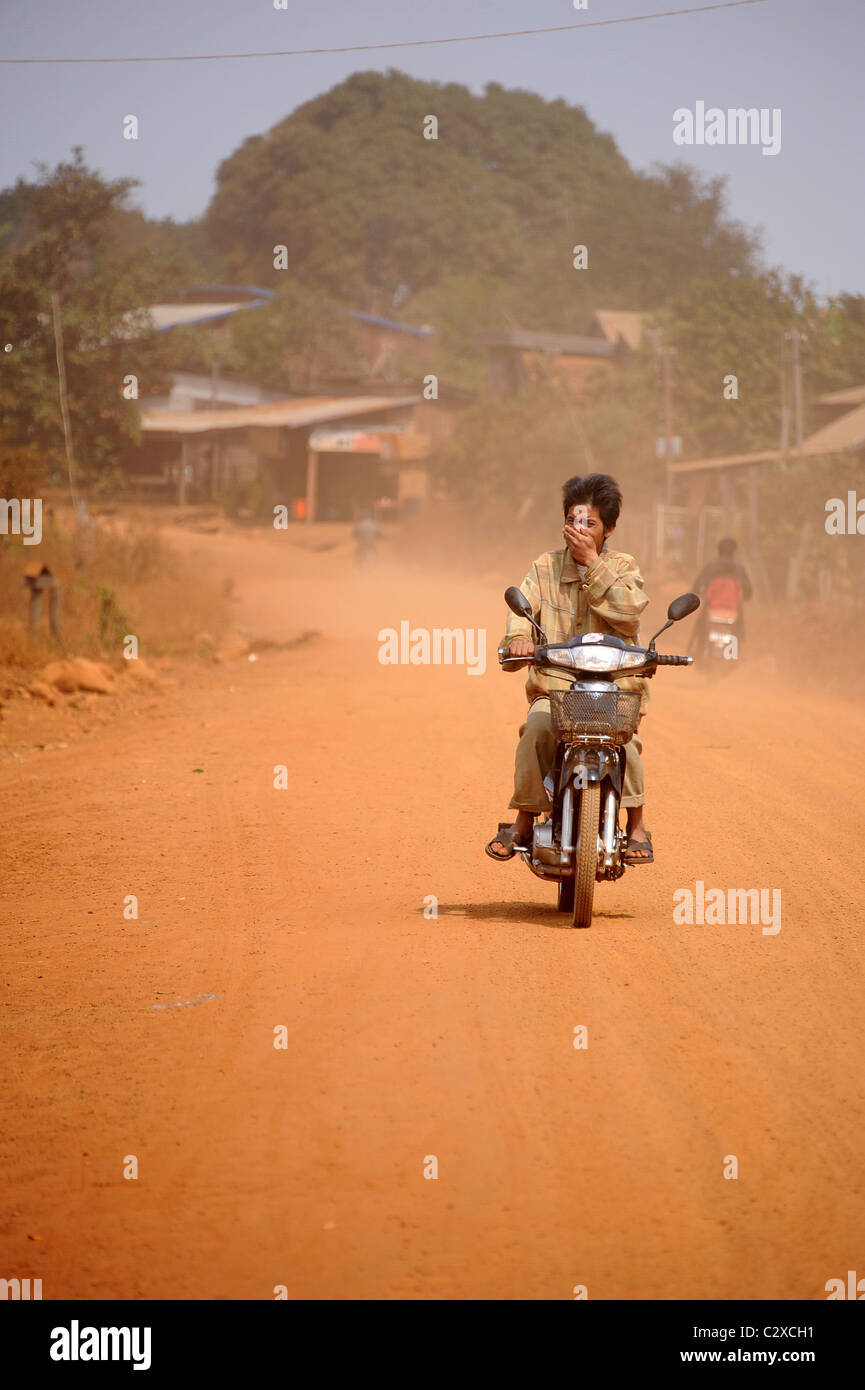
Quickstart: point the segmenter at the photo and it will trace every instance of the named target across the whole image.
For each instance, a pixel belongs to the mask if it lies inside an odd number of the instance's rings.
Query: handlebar
[[[553,674],[567,677],[573,674],[576,669],[549,662],[546,658],[546,646],[536,646],[534,656],[511,656],[505,654],[505,649],[499,649],[499,663],[503,666],[509,663],[539,667],[544,666]],[[659,665],[682,666],[693,664],[694,657],[660,653],[646,649],[645,667],[654,668]],[[621,678],[632,674],[641,675],[641,669],[623,668],[617,674],[609,673],[612,679]]]

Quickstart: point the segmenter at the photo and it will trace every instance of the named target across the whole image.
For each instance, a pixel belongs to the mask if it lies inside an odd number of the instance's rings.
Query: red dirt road
[[[192,673],[66,748],[3,757],[2,1012],[5,1026],[0,1275],[42,1277],[44,1298],[272,1299],[279,1284],[295,1299],[569,1299],[584,1284],[591,1299],[825,1299],[825,1281],[865,1267],[862,864],[861,709],[753,680],[744,667],[725,686],[708,687],[696,671],[660,671],[645,729],[648,803],[658,862],[597,890],[593,929],[576,933],[554,909],[554,893],[517,863],[494,865],[481,851],[507,807],[515,734],[524,713],[521,678],[500,674],[493,654],[503,623],[504,574],[469,587],[384,564],[359,579],[344,548],[307,553],[278,534],[195,537],[203,558],[237,577],[242,622],[276,640],[313,627],[322,635],[306,645]],[[379,665],[377,632],[406,618],[415,625],[487,628],[488,670]],[[700,880],[708,887],[782,889],[782,930],[764,936],[759,925],[674,925],[673,893]],[[666,651],[684,649],[688,623],[662,638]],[[139,920],[123,920],[124,897],[138,896]],[[288,766],[288,790],[273,788],[275,765]],[[726,1155],[738,1158],[738,1180],[723,1178]],[[588,1027],[588,1049],[572,1047],[576,1026]],[[128,1155],[138,1157],[138,1180],[123,1179]],[[438,918],[422,915],[426,895],[438,898]],[[438,1179],[424,1179],[427,1156],[437,1156]],[[274,1029],[285,1025],[287,1048],[274,1048]]]

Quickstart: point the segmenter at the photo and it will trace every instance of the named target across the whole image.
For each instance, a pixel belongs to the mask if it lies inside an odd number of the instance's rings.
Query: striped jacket
[[[581,575],[580,568],[567,549],[547,552],[536,559],[519,588],[531,603],[533,618],[544,630],[550,643],[561,642],[583,632],[600,632],[615,635],[632,644],[639,645],[639,618],[649,601],[643,590],[643,580],[633,556],[609,550],[605,544],[598,559]],[[525,690],[530,704],[548,695],[551,690],[568,688],[574,678],[574,673],[560,677],[530,668]],[[517,639],[537,640],[527,621],[510,613],[502,647]],[[640,713],[645,713],[648,703],[648,680],[638,677],[622,677],[616,682],[622,689],[639,690],[642,696]]]

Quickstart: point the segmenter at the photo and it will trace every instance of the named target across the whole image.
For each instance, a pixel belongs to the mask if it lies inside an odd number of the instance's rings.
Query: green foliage
[[[122,236],[117,217],[135,181],[124,179],[108,182],[87,168],[79,148],[52,172],[40,165],[40,183],[13,190],[12,200],[20,219],[0,256],[1,337],[13,350],[4,354],[0,379],[0,413],[4,446],[11,449],[36,449],[45,460],[50,475],[59,481],[66,473],[51,295],[57,295],[63,338],[73,442],[81,484],[98,487],[117,480],[118,459],[124,447],[139,436],[137,405],[121,396],[123,377],[136,374],[142,391],[165,389],[164,345],[135,312],[155,298],[166,277],[166,262],[157,246],[135,246]]]
[[[656,319],[664,328],[664,341],[675,347],[674,390],[676,433],[683,435],[685,456],[696,457],[779,448],[783,352],[789,353],[789,333],[796,328],[804,337],[801,346],[804,434],[811,433],[828,419],[816,398],[845,384],[859,384],[865,377],[865,297],[844,295],[821,307],[811,289],[798,277],[782,277],[777,271],[716,281],[700,280],[674,299]],[[738,400],[724,400],[723,381],[730,373],[738,377]]]
[[[802,358],[810,397],[861,384],[865,379],[865,296],[842,293],[821,306],[810,298],[804,324],[807,339],[802,348]],[[806,429],[810,430],[823,421],[814,419],[806,420]]]
[[[232,346],[230,360],[231,369],[271,389],[300,394],[315,388],[316,380],[342,377],[353,378],[365,376],[372,366],[345,316],[337,313],[319,296],[313,296],[293,283],[282,283],[274,300],[257,309],[235,315],[231,322]]]
[[[189,286],[222,283],[226,274],[222,258],[208,237],[200,220],[181,224],[170,218],[150,220],[137,208],[117,207],[113,211],[111,229],[114,238],[139,258],[145,258],[152,269],[155,302],[162,298],[172,298],[178,290]]]
[[[384,74],[360,72],[297,110],[265,135],[250,138],[220,166],[206,224],[233,277],[276,286],[282,273],[273,269],[273,246],[286,245],[291,277],[345,305],[377,313],[400,312],[415,321],[417,296],[450,283],[455,316],[463,312],[458,298],[468,279],[479,277],[498,288],[503,310],[526,326],[581,332],[593,307],[652,308],[691,279],[751,270],[756,239],[722,216],[722,186],[680,166],[648,175],[633,172],[609,135],[598,132],[583,109],[491,83],[479,97],[457,84],[430,84],[391,70]],[[578,243],[590,247],[589,272],[574,271],[571,248]],[[424,118],[433,113],[438,119],[438,140],[423,138]]]
[[[580,396],[552,382],[535,384],[505,399],[486,395],[460,414],[454,435],[437,452],[433,465],[453,493],[478,510],[486,509],[496,498],[512,513],[524,498],[554,496],[563,480],[574,473],[596,471],[613,473],[635,504],[645,497],[659,477],[660,467],[654,456],[654,437],[650,429],[652,384],[650,373],[639,370],[615,380],[601,370]]]
[[[475,340],[479,332],[505,332],[512,328],[518,317],[519,289],[513,284],[482,273],[451,275],[445,273],[437,283],[414,296],[411,302],[411,318],[414,323],[434,326],[437,332],[435,370],[444,381],[455,382],[465,389],[481,391],[486,387],[489,373],[487,350]],[[416,364],[403,375],[417,374]]]

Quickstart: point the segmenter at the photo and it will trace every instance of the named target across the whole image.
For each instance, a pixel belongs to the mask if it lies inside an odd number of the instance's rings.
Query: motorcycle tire
[[[593,900],[598,861],[597,844],[600,815],[601,789],[599,783],[591,783],[581,791],[579,809],[575,875],[573,881],[574,888],[573,927],[578,928],[588,928],[592,924]]]

